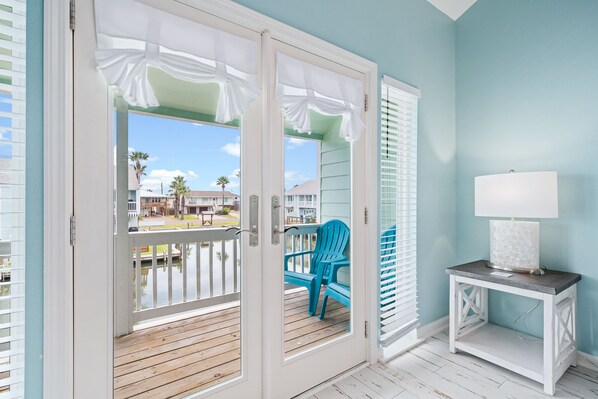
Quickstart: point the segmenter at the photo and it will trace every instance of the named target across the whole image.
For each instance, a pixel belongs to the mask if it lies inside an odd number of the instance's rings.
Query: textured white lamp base
[[[509,271],[539,274],[544,274],[539,264],[539,222],[492,220],[490,222],[490,262],[488,266]]]

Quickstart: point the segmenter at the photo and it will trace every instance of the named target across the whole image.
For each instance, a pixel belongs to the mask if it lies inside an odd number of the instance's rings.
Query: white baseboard
[[[578,354],[578,366],[580,366],[596,371],[598,371],[598,356],[589,354],[579,351]]]
[[[426,325],[417,328],[415,332],[407,335],[381,352],[380,362],[385,363],[395,358],[421,344],[428,338],[440,332],[448,329],[449,325],[449,319],[447,315]]]
[[[448,316],[443,317],[432,322],[417,329],[417,335],[418,339],[425,339],[430,337],[449,328],[449,316]]]

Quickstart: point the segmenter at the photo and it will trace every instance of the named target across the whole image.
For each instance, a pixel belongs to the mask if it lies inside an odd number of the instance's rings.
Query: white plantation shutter
[[[25,182],[25,0],[0,0],[0,398],[24,398],[24,273]]]
[[[417,225],[417,108],[420,94],[418,90],[384,75],[381,90],[381,117],[380,214],[381,230],[380,257],[380,338],[383,346],[388,346],[418,326],[417,282],[416,278],[417,258]]]

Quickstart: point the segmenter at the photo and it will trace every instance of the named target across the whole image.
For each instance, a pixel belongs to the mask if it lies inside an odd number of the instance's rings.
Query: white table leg
[[[578,358],[577,345],[576,325],[577,319],[577,284],[572,286],[573,309],[572,307],[572,334],[575,341],[575,346],[576,350],[575,352],[573,361],[571,365],[574,367],[577,367],[577,356]]]
[[[459,316],[460,310],[460,304],[457,300],[458,291],[457,283],[455,275],[450,275],[450,287],[449,310],[449,351],[452,353],[456,353],[455,344],[456,334],[457,334],[456,330],[458,323],[457,321]]]
[[[483,287],[481,289],[481,301],[480,308],[483,312],[483,319],[487,322],[489,321],[488,304],[488,289]]]
[[[555,347],[556,343],[555,328],[556,317],[555,296],[547,294],[544,297],[544,355],[543,362],[544,392],[550,395],[554,395],[555,389],[556,354]]]

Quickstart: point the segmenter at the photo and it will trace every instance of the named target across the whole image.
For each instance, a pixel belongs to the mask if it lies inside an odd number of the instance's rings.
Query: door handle
[[[283,225],[281,226],[281,209],[282,207],[280,203],[280,196],[274,195],[271,200],[271,206],[272,230],[272,234],[271,241],[273,245],[278,245],[280,242],[280,236],[287,232],[288,230],[293,229],[299,229],[296,227],[290,227],[285,229]],[[281,227],[284,228],[281,230]]]
[[[259,231],[258,227],[259,221],[259,199],[257,195],[251,195],[249,201],[250,201],[249,214],[249,229],[242,229],[238,227],[233,226],[226,229],[226,233],[232,230],[236,230],[235,235],[239,235],[242,233],[249,233],[249,246],[254,247],[258,245],[259,239]]]
[[[249,230],[241,230],[236,233],[237,236],[242,232],[249,232],[249,246],[253,247],[258,246],[259,240],[259,227],[258,229],[259,221],[259,197],[256,195],[251,195],[250,197]]]
[[[277,230],[275,230],[274,233],[276,233],[280,235],[284,234],[290,230],[295,229],[295,230],[299,230],[298,227],[292,226],[287,228],[286,227],[283,231]]]

